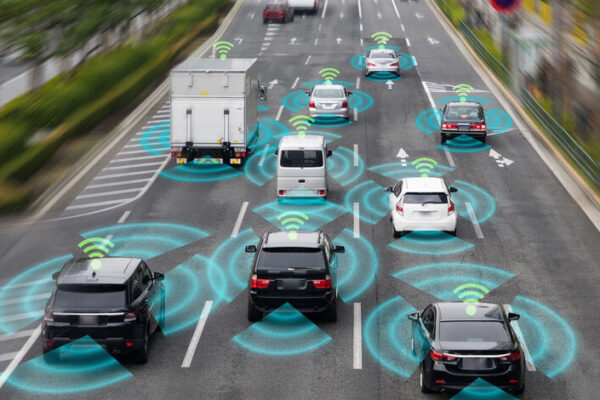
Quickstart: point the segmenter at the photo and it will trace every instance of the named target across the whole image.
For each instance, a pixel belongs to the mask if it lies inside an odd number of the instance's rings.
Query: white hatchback
[[[444,231],[456,236],[457,214],[455,210],[455,204],[451,194],[457,191],[456,187],[448,187],[442,178],[425,177],[403,178],[392,186],[384,189],[389,192],[390,220],[392,224],[394,237],[400,237],[408,231]]]

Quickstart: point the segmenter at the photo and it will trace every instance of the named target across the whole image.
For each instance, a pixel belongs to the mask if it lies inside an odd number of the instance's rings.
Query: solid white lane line
[[[25,337],[30,336],[34,331],[34,329],[30,329],[28,330],[24,330],[16,332],[12,334],[6,334],[0,335],[0,342],[8,341]]]
[[[324,6],[323,11],[321,17],[322,19],[326,17],[325,16],[328,4],[328,0],[326,0]]]
[[[166,153],[162,153],[164,154],[154,155],[148,155],[139,157],[135,157],[127,158],[129,157],[123,158],[118,158],[110,161],[110,163],[118,163],[134,161],[146,160],[151,159],[160,158],[164,157]]]
[[[125,211],[123,215],[122,215],[118,221],[118,224],[120,224],[124,223],[127,218],[128,218],[131,213],[131,211],[129,210],[127,211]]]
[[[291,89],[294,89],[295,88],[299,81],[300,77],[296,77],[296,78],[292,86],[291,85]]]
[[[363,27],[362,23],[358,25],[360,26],[359,27],[361,32],[363,31]]]
[[[399,25],[401,26],[401,30],[404,32],[405,32],[405,28],[403,24]]]
[[[279,121],[284,108],[283,105],[280,105],[276,118],[277,121]]]
[[[517,321],[512,321],[511,324],[516,335],[520,343],[525,356],[527,370],[531,372],[535,372],[536,368],[534,364],[530,353]],[[507,312],[511,313],[513,312],[512,307],[507,303],[504,307]]]
[[[358,10],[359,18],[362,19],[362,13],[361,2],[362,1],[358,0]]]
[[[248,207],[249,203],[248,201],[244,201],[242,205],[233,229],[231,235],[232,238],[237,236],[241,227],[242,222]]]
[[[51,296],[51,292],[47,292],[49,293],[46,293],[35,295],[25,297],[15,298],[11,298],[11,299],[0,302],[0,306],[4,306],[13,304],[17,304],[22,302],[26,302],[30,300],[34,300],[47,299]],[[1,321],[3,319],[1,318],[0,318]]]
[[[356,82],[356,89],[358,90],[360,89],[361,79],[360,77],[357,77]]]
[[[267,152],[266,150],[268,149],[269,145],[265,145],[263,149],[263,152],[259,161],[258,166],[261,167],[264,165],[265,157],[266,159]]]
[[[121,199],[119,200],[114,200],[101,202],[80,204],[68,206],[65,210],[74,210],[79,209],[96,207],[100,206],[111,205],[122,203],[130,199]]]
[[[357,108],[354,108],[353,111],[353,115],[355,123],[357,120],[358,122],[358,112]]]
[[[356,302],[358,303],[354,303],[354,310],[353,333],[353,369],[362,369],[362,333],[361,310],[361,303]]]
[[[483,239],[484,237],[480,226],[471,203],[469,202],[465,202],[465,205],[467,209],[469,216],[474,227],[474,229],[479,239]]]
[[[205,326],[210,310],[214,301],[211,300],[206,301],[199,320],[197,324],[189,345],[185,355],[182,363],[181,368],[188,368],[190,367],[196,350],[203,330]]]
[[[359,148],[358,144],[355,144],[353,145],[354,149],[354,156],[353,165],[356,167],[360,166],[359,165]]]
[[[410,40],[407,38],[406,37],[406,42],[408,47],[412,46],[411,45]]]
[[[13,359],[18,353],[19,352],[10,352],[12,353],[8,353],[0,354],[0,362],[8,361]]]
[[[127,176],[141,175],[148,174],[154,174],[156,170],[147,170],[143,171],[139,171],[127,173],[112,174],[96,176],[93,180],[107,179],[114,178],[119,178]]]
[[[455,167],[455,165],[451,152],[447,150],[444,150],[447,159],[450,167]]]
[[[399,11],[396,4],[395,5],[395,0],[391,0],[391,2],[394,8],[396,14],[399,20],[401,17]]]
[[[146,179],[138,179],[126,181],[119,181],[101,184],[88,185],[85,189],[94,189],[98,188],[116,186],[123,185],[127,185],[139,183],[145,183],[150,179],[148,178]]]
[[[353,237],[356,238],[360,238],[360,206],[359,202],[354,202],[353,205]]]
[[[114,170],[118,170],[130,168],[137,168],[141,167],[152,166],[160,165],[163,163],[161,162],[155,162],[151,163],[143,163],[132,165],[119,166],[111,167],[105,167],[102,171]]]
[[[0,389],[1,389],[10,376],[37,340],[40,334],[41,330],[41,323],[34,330],[29,338],[22,348],[19,351],[8,366],[4,371],[0,377]]]

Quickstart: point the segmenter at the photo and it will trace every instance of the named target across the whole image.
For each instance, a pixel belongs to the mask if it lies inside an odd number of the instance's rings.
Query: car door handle
[[[299,179],[299,181],[297,182],[301,183],[305,183],[305,179]]]

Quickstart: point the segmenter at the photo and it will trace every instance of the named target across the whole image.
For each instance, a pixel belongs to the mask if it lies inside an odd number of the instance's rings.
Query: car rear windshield
[[[380,52],[372,51],[369,56],[370,58],[387,59],[394,59],[395,57],[395,55],[391,52]]]
[[[344,91],[342,89],[330,88],[323,88],[321,89],[315,89],[312,94],[314,98],[341,98],[345,97]]]
[[[126,304],[126,291],[124,286],[118,285],[60,285],[56,292],[54,303],[54,307],[59,309],[76,308],[109,308],[124,307]]]
[[[265,248],[261,252],[257,261],[257,270],[266,272],[289,271],[289,267],[295,270],[322,271],[326,270],[325,259],[321,248],[295,248]]]
[[[283,9],[284,8],[283,4],[279,3],[275,3],[271,4],[267,4],[266,6],[266,9],[270,9],[275,10]]]
[[[503,322],[497,321],[442,321],[440,324],[440,340],[450,342],[510,342],[510,336]]]
[[[448,120],[454,120],[477,121],[481,121],[483,118],[482,110],[476,106],[448,106],[445,118]]]
[[[281,161],[280,163],[281,167],[296,168],[323,167],[323,152],[320,150],[283,150],[281,154]]]
[[[403,202],[406,204],[420,204],[424,203],[435,204],[447,204],[447,195],[444,193],[407,193],[404,195]]]

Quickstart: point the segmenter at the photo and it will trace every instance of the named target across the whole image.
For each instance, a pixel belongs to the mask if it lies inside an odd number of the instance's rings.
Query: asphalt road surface
[[[419,391],[417,363],[411,357],[407,313],[440,299],[453,301],[453,289],[467,282],[486,286],[485,300],[509,305],[523,316],[517,326],[527,348],[528,372],[524,399],[596,399],[600,319],[591,308],[599,302],[600,233],[524,137],[513,118],[452,39],[426,1],[370,0],[323,0],[317,15],[297,15],[291,24],[262,24],[263,1],[246,0],[221,38],[236,44],[227,57],[258,58],[260,83],[269,85],[268,100],[259,113],[263,141],[242,172],[228,167],[192,170],[175,166],[168,155],[168,97],[161,98],[148,114],[35,225],[9,221],[0,227],[0,369],[12,372],[0,390],[1,399],[83,398],[88,399],[249,399],[267,398],[388,399],[449,398],[454,394],[423,395]],[[272,149],[281,134],[294,130],[288,119],[306,112],[303,93],[327,66],[341,71],[337,79],[353,91],[351,123],[309,127],[326,135],[334,155],[330,167],[328,206],[319,210],[300,208],[308,217],[306,228],[322,228],[347,249],[341,260],[342,284],[336,324],[314,317],[298,317],[294,326],[275,327],[267,322],[252,324],[246,320],[248,259],[239,251],[265,231],[278,229]],[[142,365],[103,353],[97,359],[76,354],[67,362],[48,366],[41,361],[41,345],[35,335],[51,285],[49,277],[70,254],[82,255],[77,245],[84,237],[110,235],[115,244],[115,254],[145,257],[152,269],[167,273],[167,324],[152,342],[149,363]],[[458,239],[442,235],[433,238],[412,234],[394,241],[388,217],[387,198],[382,189],[400,176],[423,174],[442,176],[457,189]],[[460,140],[441,147],[435,131],[437,108],[458,95],[452,86],[465,83],[474,88],[469,94],[485,104],[491,134],[486,145]],[[393,35],[388,44],[401,52],[402,78],[365,78],[359,64],[363,47],[376,45],[370,35],[383,31]]]

